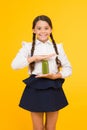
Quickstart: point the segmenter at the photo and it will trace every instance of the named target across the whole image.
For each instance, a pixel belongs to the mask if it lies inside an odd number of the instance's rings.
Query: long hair
[[[52,29],[53,28],[51,20],[48,16],[43,15],[39,15],[41,16],[38,16],[33,20],[32,29],[34,29],[36,25],[36,24],[39,20],[46,21],[49,25],[51,28]],[[35,48],[35,45],[36,35],[37,34],[33,33],[32,42],[31,55],[32,56],[33,56]],[[51,41],[52,39],[53,46],[57,55],[58,55],[58,52],[55,40],[54,39],[52,33],[50,35]],[[61,66],[61,63],[59,59],[58,58],[57,56],[55,60],[56,60],[56,63],[58,67],[58,70]],[[29,65],[31,72],[34,70],[35,62],[30,63]]]

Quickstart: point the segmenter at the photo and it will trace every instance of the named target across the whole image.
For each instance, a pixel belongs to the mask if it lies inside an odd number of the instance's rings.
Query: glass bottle
[[[47,60],[43,60],[42,63],[42,73],[45,74],[49,73],[49,64]]]

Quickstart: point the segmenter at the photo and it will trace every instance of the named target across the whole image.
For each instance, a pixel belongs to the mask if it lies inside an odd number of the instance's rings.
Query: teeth
[[[42,36],[47,36],[45,35],[39,35]]]

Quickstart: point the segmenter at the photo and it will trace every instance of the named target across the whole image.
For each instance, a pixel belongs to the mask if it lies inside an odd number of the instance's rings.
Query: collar
[[[48,40],[44,43],[40,41],[37,39],[36,40],[36,45],[38,45],[42,43],[43,44],[47,44],[52,45],[52,42],[49,40]]]

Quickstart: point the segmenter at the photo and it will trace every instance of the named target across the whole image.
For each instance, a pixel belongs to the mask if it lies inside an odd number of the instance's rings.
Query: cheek
[[[34,31],[34,32],[37,36],[39,33],[39,31]]]
[[[36,32],[36,35],[39,36],[40,32]]]

